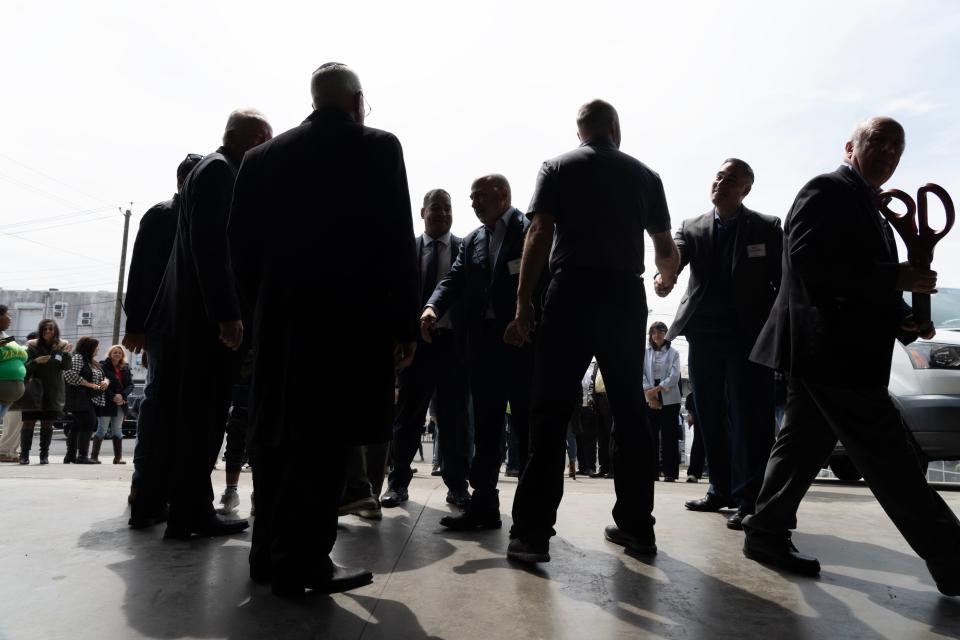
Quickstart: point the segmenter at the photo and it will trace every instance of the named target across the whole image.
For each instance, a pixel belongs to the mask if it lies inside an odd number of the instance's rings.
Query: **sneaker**
[[[605,528],[604,535],[605,539],[615,544],[621,545],[627,549],[639,554],[648,555],[655,555],[657,551],[654,534],[652,528],[642,536],[635,535],[622,530],[613,524]]]
[[[379,505],[376,498],[369,493],[369,489],[365,491],[352,490],[348,488],[344,493],[338,512],[338,516],[355,515],[360,515],[361,511],[379,510]]]
[[[228,515],[237,511],[239,506],[239,496],[237,491],[225,491],[220,500],[221,506],[216,509],[216,512],[222,515]]]
[[[530,564],[550,562],[549,547],[549,542],[538,543],[525,541],[519,538],[515,538],[510,540],[508,547],[507,554],[508,559]]]
[[[19,459],[19,464],[22,465],[29,465],[30,461],[29,454],[20,454]]]

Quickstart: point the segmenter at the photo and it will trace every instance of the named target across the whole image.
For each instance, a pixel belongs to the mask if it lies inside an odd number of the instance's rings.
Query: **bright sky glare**
[[[574,120],[577,106],[596,96],[612,101],[621,114],[624,150],[648,164],[663,177],[674,224],[709,210],[708,187],[722,159],[735,155],[752,163],[758,179],[746,205],[783,218],[801,184],[839,164],[842,146],[855,122],[872,115],[892,115],[906,125],[907,150],[890,186],[914,193],[923,182],[938,182],[960,200],[960,125],[955,61],[960,60],[960,4],[952,1],[748,2],[417,2],[310,3],[298,2],[30,2],[7,0],[0,5],[0,57],[4,62],[0,98],[7,127],[0,145],[0,288],[115,290],[123,226],[117,207],[133,203],[130,247],[139,217],[151,205],[174,194],[176,166],[187,152],[207,153],[217,148],[228,113],[236,107],[257,107],[266,113],[277,133],[296,125],[310,113],[309,75],[325,61],[344,61],[358,70],[373,111],[367,124],[396,133],[404,147],[418,233],[420,199],[429,188],[444,187],[454,195],[454,232],[461,236],[478,225],[467,198],[471,180],[488,172],[504,173],[513,185],[515,206],[526,209],[540,162],[577,145]],[[942,285],[960,285],[960,232],[959,228],[939,246],[935,263]],[[649,296],[655,314],[669,322],[681,296],[680,289],[664,301]],[[375,232],[358,223],[359,234]]]

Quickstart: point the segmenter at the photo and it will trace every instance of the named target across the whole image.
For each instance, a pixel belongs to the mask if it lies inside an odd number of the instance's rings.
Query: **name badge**
[[[521,262],[521,258],[517,258],[517,259],[509,261],[507,265],[510,275],[515,275],[520,273]]]
[[[767,256],[765,244],[761,244],[757,244],[747,245],[747,252],[749,258],[763,257]]]

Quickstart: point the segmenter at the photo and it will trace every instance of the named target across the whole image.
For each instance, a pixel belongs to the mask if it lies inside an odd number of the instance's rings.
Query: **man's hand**
[[[241,320],[232,320],[228,321],[219,321],[220,330],[219,339],[226,347],[232,350],[237,350],[242,342],[243,336],[243,325]]]
[[[916,334],[921,338],[928,340],[932,339],[936,334],[935,328],[932,322],[927,326],[925,331],[921,334],[921,327],[915,322],[914,317],[910,315],[902,321],[900,327],[903,331]]]
[[[900,291],[907,291],[915,293],[929,294],[936,293],[937,275],[936,271],[919,269],[907,262],[904,262],[899,265],[896,284],[896,289]]]
[[[416,341],[403,343],[395,342],[394,345],[394,364],[396,369],[403,369],[409,366],[413,361],[416,349]]]
[[[420,320],[420,329],[423,340],[428,343],[432,343],[433,331],[435,330],[438,319],[436,313],[432,307],[426,307],[422,313]]]
[[[121,344],[128,349],[131,353],[138,354],[142,352],[145,346],[145,334],[141,333],[129,333],[124,335]]]
[[[665,282],[661,274],[655,274],[654,281],[653,280],[655,293],[660,297],[665,297],[671,293],[675,285],[675,280],[669,284]]]
[[[526,343],[531,342],[531,335],[535,327],[535,322],[534,318],[535,312],[532,301],[522,302],[518,302],[516,316],[514,320],[509,323],[505,331],[503,339],[506,343],[516,347],[521,347]]]

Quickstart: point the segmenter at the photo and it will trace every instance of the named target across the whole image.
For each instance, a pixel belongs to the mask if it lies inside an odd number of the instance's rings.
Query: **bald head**
[[[491,229],[496,225],[497,220],[510,208],[512,200],[510,185],[505,176],[498,174],[489,174],[476,179],[471,186],[470,197],[474,211],[481,223]]]
[[[231,113],[228,119],[223,136],[223,145],[233,154],[242,159],[243,155],[250,149],[271,139],[272,135],[272,128],[262,113],[254,109],[241,109]]]
[[[894,173],[905,147],[905,131],[900,123],[890,117],[872,117],[858,124],[854,129],[844,147],[844,159],[856,169],[867,183],[876,188],[880,188]]]
[[[580,107],[577,116],[578,135],[581,141],[585,142],[592,139],[610,138],[618,148],[621,140],[619,119],[617,111],[610,103],[598,99],[587,103]]]
[[[362,125],[363,119],[363,108],[362,87],[358,75],[350,68],[344,64],[335,62],[322,64],[313,74],[311,80],[311,92],[314,110],[331,106],[348,113]]]

